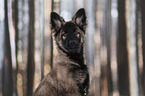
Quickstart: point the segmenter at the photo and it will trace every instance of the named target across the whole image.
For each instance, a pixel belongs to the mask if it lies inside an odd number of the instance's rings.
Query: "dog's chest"
[[[89,76],[88,78],[88,72],[87,68],[83,69],[77,68],[79,69],[74,70],[72,73],[73,79],[76,81],[79,88],[79,92],[81,93],[81,96],[86,96],[88,87],[89,79],[88,81]]]
[[[85,80],[87,77],[87,75],[86,70],[77,70],[73,73],[73,77],[79,84],[83,84]]]
[[[72,66],[69,70],[72,76],[72,77],[75,81],[76,82],[80,84],[84,83],[84,82],[87,77],[88,71],[86,66],[82,68],[81,66],[73,65]]]

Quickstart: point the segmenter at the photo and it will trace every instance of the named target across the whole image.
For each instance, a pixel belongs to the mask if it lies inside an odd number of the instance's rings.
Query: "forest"
[[[31,96],[44,77],[51,71],[55,58],[58,53],[51,33],[50,20],[50,12],[57,12],[61,16],[67,21],[71,20],[72,17],[79,8],[85,8],[87,17],[87,28],[85,40],[85,56],[87,64],[89,69],[90,75],[90,79],[89,96],[145,96],[145,29],[145,0],[0,0],[0,64],[0,96]]]

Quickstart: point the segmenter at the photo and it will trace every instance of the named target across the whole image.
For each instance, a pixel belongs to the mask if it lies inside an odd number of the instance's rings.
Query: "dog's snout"
[[[66,46],[67,49],[72,51],[73,49],[73,51],[78,49],[79,47],[79,42],[76,40],[69,40]]]
[[[72,46],[77,44],[76,40],[70,40],[69,42],[70,46],[71,44]]]

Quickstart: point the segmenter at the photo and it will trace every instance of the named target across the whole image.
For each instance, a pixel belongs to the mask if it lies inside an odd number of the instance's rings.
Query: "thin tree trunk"
[[[53,67],[53,42],[52,31],[51,33],[50,46],[50,50],[51,54],[50,55],[50,66],[52,70]],[[51,7],[52,5],[51,10],[53,13],[54,9],[54,0],[51,1]]]
[[[18,55],[17,53],[18,57],[17,55],[18,59],[19,69],[18,68],[19,72],[18,74],[19,78],[19,82],[23,82],[22,83],[22,85],[20,85],[21,83],[18,83],[19,89],[18,87],[19,94],[17,95],[22,95],[27,96],[27,70],[26,72],[27,68],[27,60],[28,62],[27,58],[28,60],[27,54],[28,56],[28,38],[29,22],[29,12],[28,1],[30,0],[18,0],[18,6],[19,4],[18,9],[18,29],[19,33],[18,36],[19,34],[18,39],[19,39],[18,43],[19,41],[18,45],[19,43],[18,50]]]
[[[50,53],[51,51],[50,56],[50,64],[51,70],[53,67],[53,59],[55,58],[56,54],[55,55],[56,47],[54,47],[54,43],[52,35],[52,31],[51,33],[50,36],[51,34],[50,41]],[[61,12],[61,7],[60,9],[61,5],[60,2],[62,1],[60,0],[51,0],[51,9],[52,13],[53,11],[58,13]],[[65,3],[64,2],[64,4],[65,4]],[[50,15],[49,14],[49,16],[50,16]]]
[[[117,37],[118,31],[117,33],[118,25],[117,27],[118,21],[118,17],[117,4],[117,0],[112,0],[111,5],[111,29],[110,36],[111,34],[110,39],[111,44],[110,42],[111,46],[110,44],[110,52],[111,50],[110,54],[110,58],[111,62],[110,60],[111,65],[112,79],[112,85],[113,89],[111,90],[113,90],[112,95],[115,96],[119,96],[118,83],[118,76],[117,78],[118,73],[117,70],[118,72],[117,65]]]
[[[119,87],[119,91],[120,95],[124,96],[128,96],[130,95],[129,92],[129,79],[128,64],[128,60],[127,45],[127,33],[126,28],[125,13],[125,0],[119,0],[118,3],[118,13],[119,11],[118,20],[118,42],[117,49],[118,57],[117,55],[118,59],[118,75]]]
[[[129,73],[130,75],[129,74],[130,94],[132,96],[139,96],[139,92],[138,79],[137,61],[136,43],[136,4],[135,0],[126,0],[126,14],[127,30],[128,38],[127,43],[128,47],[128,51],[129,67]],[[127,5],[131,4],[130,5],[130,6]]]
[[[34,6],[34,1],[36,0],[29,0],[29,19],[30,17],[29,22],[29,33],[28,37],[29,35],[28,40],[28,55],[27,70],[27,96],[32,96],[33,92],[33,88],[34,78],[34,71],[35,67],[34,56],[34,39],[35,35],[34,32],[35,32],[34,28],[35,30],[34,26],[34,22],[35,18],[34,13],[35,15],[34,11],[35,13]]]
[[[112,23],[111,20],[111,0],[106,0],[105,15],[104,13],[105,17],[105,21],[104,19],[105,27],[104,31],[105,29],[106,39],[107,53],[107,72],[106,76],[107,74],[108,88],[108,95],[110,96],[114,95],[112,94],[113,92],[113,86],[112,83],[113,85],[112,78],[112,74],[111,70],[112,72],[111,67],[111,53],[110,55],[111,51],[110,48],[111,50],[111,43],[110,38],[111,40],[111,34],[110,36],[111,32]]]
[[[19,32],[18,32],[18,0],[16,0],[13,2],[13,7],[15,8],[13,10],[15,10],[13,14],[14,15],[14,28],[15,28],[15,54],[16,54],[16,70],[15,71],[16,73],[15,73],[16,77],[15,77],[15,82],[16,82],[15,87],[16,89],[15,90],[16,90],[16,96],[18,96],[18,92],[17,92],[17,73],[18,73],[18,36],[19,36]],[[15,14],[15,15],[14,14]]]
[[[95,16],[96,8],[95,6],[96,2],[95,0],[86,0],[86,11],[87,19],[88,23],[86,33],[87,39],[86,37],[86,41],[85,45],[86,43],[85,49],[86,47],[85,53],[86,57],[86,61],[87,65],[91,68],[90,71],[91,69],[90,76],[90,80],[92,80],[90,86],[90,91],[89,95],[91,96],[95,96],[96,94],[96,88],[97,90],[96,84],[97,80],[96,82],[97,77],[96,79],[96,74],[94,73],[96,73],[95,69],[96,67],[96,63],[93,62],[95,62],[94,59],[94,54],[95,50],[93,49],[95,49],[94,40],[95,37],[94,36],[96,30],[95,26],[96,27],[95,23],[96,19],[96,14]],[[100,94],[97,89],[98,95],[99,93]]]
[[[42,0],[41,4],[42,2],[41,6],[42,16],[42,34],[41,38],[42,42],[40,43],[42,43],[41,56],[42,57],[41,60],[41,81],[44,77],[44,63],[45,59],[44,55],[45,45],[45,31],[44,33],[45,25],[45,16],[43,15],[45,15],[44,11],[45,13],[44,6],[44,0]]]
[[[17,95],[17,68],[16,59],[16,55],[15,51],[16,53],[15,48],[15,34],[14,30],[15,32],[14,28],[13,11],[14,13],[13,8],[13,1],[12,0],[8,0],[8,21],[9,27],[10,41],[11,50],[12,54],[11,52],[12,56],[11,54],[12,58],[11,56],[12,60],[12,67],[13,71],[12,69],[13,73],[13,78],[12,76],[13,80],[13,95]]]
[[[111,85],[112,85],[110,81],[111,81],[111,77],[110,79],[111,75],[110,68],[109,69],[110,65],[110,55],[109,57],[110,49],[110,45],[109,47],[110,41],[109,36],[110,30],[109,26],[112,24],[109,24],[110,22],[110,8],[111,7],[108,0],[103,0],[102,3],[105,6],[102,6],[103,10],[102,9],[103,13],[103,20],[102,24],[101,37],[102,40],[101,45],[101,92],[102,96],[107,96],[111,95],[111,92],[108,92],[112,90]]]
[[[92,85],[93,89],[93,94],[89,96],[93,96],[94,93],[94,96],[101,96],[101,59],[100,61],[101,57],[100,55],[101,51],[100,53],[101,43],[101,34],[100,36],[102,28],[102,23],[103,19],[101,14],[103,14],[102,7],[102,0],[98,0],[97,2],[96,0],[96,6],[97,4],[96,9],[96,29],[95,27],[96,31],[94,34],[95,38],[94,36],[95,40],[94,38],[94,49],[95,47],[94,52],[95,50],[94,55],[94,66],[91,67],[94,67],[94,70],[92,70],[93,76],[93,80],[92,78],[93,84],[92,82],[93,87]]]
[[[87,59],[87,63],[92,64],[89,66],[94,66],[94,47],[93,43],[94,45],[94,40],[95,26],[95,19],[96,21],[95,14],[95,9],[96,11],[95,6],[95,0],[87,0],[86,3],[87,5],[86,6],[87,18],[88,22],[86,36],[87,36],[86,45],[87,43],[86,47],[87,45],[86,52],[86,56],[88,60]]]
[[[12,71],[12,64],[11,55],[10,40],[9,32],[8,19],[8,4],[7,0],[5,0],[5,5],[4,3],[5,7],[5,52],[4,50],[5,54],[4,52],[5,56],[5,59],[3,69],[3,76],[2,79],[3,77],[2,81],[3,91],[3,96],[12,96],[13,92],[13,86]]]
[[[143,82],[142,87],[143,85],[143,91],[144,89],[145,90],[145,6],[145,0],[141,0],[141,11],[142,17],[141,15],[142,19],[141,22],[142,20],[142,32],[143,46],[143,76],[142,79],[143,77]],[[144,94],[145,96],[145,91]]]
[[[2,70],[5,70],[1,68],[4,68],[4,53],[5,47],[4,49],[5,43],[4,45],[5,35],[5,20],[4,16],[5,16],[5,11],[4,4],[5,0],[0,0],[0,10],[1,8],[0,14],[3,14],[3,15],[1,15],[0,20],[0,30],[1,28],[0,37],[0,96],[2,96],[2,86],[3,88],[2,83]]]
[[[142,80],[143,72],[143,53],[142,42],[143,44],[142,39],[143,39],[142,36],[142,28],[141,24],[142,26],[141,13],[141,5],[140,7],[141,3],[141,0],[136,0],[137,7],[136,18],[137,22],[136,23],[136,33],[137,31],[136,35],[137,41],[136,39],[137,44],[136,42],[137,50],[137,55],[138,53],[137,57],[138,67],[138,71],[139,75],[138,73],[139,77],[138,79],[139,81],[139,91],[141,96],[143,96],[144,93]]]

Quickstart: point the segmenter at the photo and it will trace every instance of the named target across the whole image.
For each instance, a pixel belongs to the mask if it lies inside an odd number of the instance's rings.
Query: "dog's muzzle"
[[[67,45],[67,49],[70,51],[77,51],[79,49],[79,45],[77,41],[78,40],[69,40],[68,44]]]

